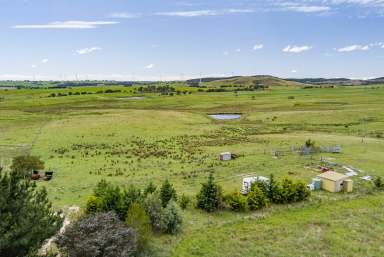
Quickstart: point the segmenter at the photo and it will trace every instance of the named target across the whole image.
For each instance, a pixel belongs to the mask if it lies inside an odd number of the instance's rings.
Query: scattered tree
[[[11,170],[25,177],[30,176],[32,172],[31,171],[44,169],[44,163],[39,157],[35,156],[26,155],[24,156],[18,156],[13,159],[11,167]]]

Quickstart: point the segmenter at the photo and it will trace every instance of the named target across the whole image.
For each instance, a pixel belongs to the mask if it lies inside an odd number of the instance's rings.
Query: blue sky
[[[267,74],[282,77],[335,77],[366,78],[384,76],[384,0],[293,0],[289,1],[221,0],[69,0],[0,0],[0,80],[11,79],[102,79],[125,80],[183,79],[202,76],[218,76]]]

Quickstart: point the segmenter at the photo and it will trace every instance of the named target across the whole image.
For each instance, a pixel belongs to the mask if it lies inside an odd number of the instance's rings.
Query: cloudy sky
[[[192,77],[209,76],[268,74],[283,77],[335,77],[366,78],[384,76],[384,0],[293,0],[289,1],[273,0],[123,0],[0,0],[0,80],[11,79],[103,79],[125,80],[184,79]]]

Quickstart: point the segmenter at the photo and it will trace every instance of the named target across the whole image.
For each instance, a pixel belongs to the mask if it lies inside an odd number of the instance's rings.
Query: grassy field
[[[153,246],[155,256],[384,256],[384,249],[381,245],[384,231],[383,194],[374,191],[371,183],[360,179],[362,175],[384,176],[384,112],[383,108],[384,86],[320,88],[309,89],[278,87],[262,91],[246,92],[206,93],[182,86],[177,89],[192,91],[192,94],[168,96],[151,93],[139,94],[131,87],[114,86],[107,89],[121,90],[117,93],[94,94],[107,88],[93,87],[66,89],[28,89],[12,90],[0,89],[0,164],[7,166],[13,156],[23,153],[30,153],[40,156],[46,163],[46,167],[54,170],[54,179],[49,182],[42,181],[37,184],[46,187],[56,209],[75,205],[84,206],[86,199],[97,182],[103,178],[121,185],[133,184],[144,187],[150,180],[159,185],[167,177],[174,184],[179,194],[184,193],[193,197],[210,172],[214,172],[216,178],[226,192],[240,190],[242,178],[248,174],[267,176],[272,173],[279,178],[287,177],[309,181],[319,173],[320,157],[345,165],[350,165],[362,171],[358,177],[354,177],[355,189],[353,194],[315,192],[309,202],[290,206],[278,206],[259,212],[241,214],[228,212],[209,215],[190,208],[183,213],[185,222],[183,232],[177,236],[156,236]],[[318,154],[303,156],[289,152],[290,147],[301,146],[310,137],[320,146],[342,145],[342,154]],[[242,113],[241,119],[230,121],[216,121],[207,116],[214,113]],[[225,163],[218,161],[218,154],[224,151],[231,151],[240,155],[238,159]],[[88,92],[93,94],[70,95],[61,97],[48,97],[53,93],[67,93]],[[273,158],[273,151],[288,151],[278,158]],[[145,96],[140,100],[129,96]]]

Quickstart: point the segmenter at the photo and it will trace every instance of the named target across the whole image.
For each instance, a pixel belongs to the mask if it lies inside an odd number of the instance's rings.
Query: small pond
[[[208,116],[216,120],[232,120],[239,119],[241,118],[241,114],[212,114],[208,115]]]

